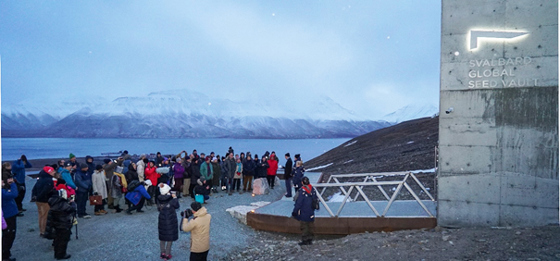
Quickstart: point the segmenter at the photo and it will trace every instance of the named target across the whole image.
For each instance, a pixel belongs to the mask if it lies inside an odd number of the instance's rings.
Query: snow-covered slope
[[[433,116],[437,114],[439,110],[437,107],[431,104],[413,104],[401,108],[398,110],[386,115],[381,119],[394,124],[414,119]]]

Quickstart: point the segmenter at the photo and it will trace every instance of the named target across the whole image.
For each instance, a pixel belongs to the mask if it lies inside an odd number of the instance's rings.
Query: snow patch
[[[407,144],[413,144],[414,142],[415,141],[411,141],[407,142]]]
[[[270,204],[270,202],[260,201],[259,202],[255,202],[250,204],[250,206],[243,205],[230,208],[226,209],[227,212],[235,218],[239,220],[241,222],[246,225],[247,223],[246,215],[253,210],[269,204]]]
[[[333,163],[329,163],[329,164],[321,166],[316,167],[314,168],[306,169],[306,171],[312,171],[320,169],[326,168],[332,165],[333,165]]]
[[[436,169],[434,168],[430,169],[422,170],[414,170],[408,171],[406,172],[410,172],[414,174],[421,173],[431,173],[436,172]]]
[[[329,198],[327,202],[343,202],[345,197],[346,196],[341,193],[342,192],[338,192],[330,197]],[[350,202],[353,200],[349,197],[346,202]]]
[[[349,160],[343,163],[344,164],[345,164],[355,161],[352,159],[350,160]]]
[[[357,141],[357,140],[350,142],[343,147],[347,147],[352,145],[358,142]]]

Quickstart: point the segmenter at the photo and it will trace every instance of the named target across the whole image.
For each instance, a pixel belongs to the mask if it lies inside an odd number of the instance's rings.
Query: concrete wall
[[[559,219],[558,88],[558,1],[544,0],[442,0],[441,69],[440,95],[438,223],[444,226],[525,226],[557,224]],[[454,110],[447,115],[450,106]]]

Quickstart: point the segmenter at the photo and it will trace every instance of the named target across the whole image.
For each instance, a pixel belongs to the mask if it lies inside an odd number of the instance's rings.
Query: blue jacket
[[[303,167],[296,167],[294,171],[293,182],[294,186],[298,187],[298,188],[302,186],[301,179],[303,178],[305,170],[304,171]]]
[[[71,174],[67,169],[63,168],[59,168],[59,172],[60,172],[62,177],[65,181],[67,185],[71,187],[72,189],[76,189],[76,185],[73,180]]]
[[[11,184],[9,189],[3,188],[2,189],[2,210],[4,217],[5,218],[9,218],[14,216],[18,214],[19,213],[18,208],[16,204],[15,199],[18,195],[18,190],[17,186],[15,182]]]
[[[24,165],[24,163],[20,158],[12,163],[12,172],[14,175],[17,182],[21,184],[25,184],[25,179],[26,175],[25,168],[30,168],[33,166],[27,161]]]
[[[76,185],[78,188],[78,192],[84,193],[89,191],[92,187],[92,180],[91,175],[86,172],[83,172],[80,168],[75,175],[75,179]]]
[[[140,201],[142,197],[144,197],[149,200],[150,199],[151,199],[150,195],[147,192],[143,185],[140,185],[132,191],[130,191],[126,194],[125,198],[135,205],[137,205]]]
[[[312,198],[312,194],[308,193],[303,186],[298,192],[297,199],[295,203],[294,209],[292,212],[292,216],[294,216],[297,220],[302,221],[309,222],[313,222],[315,216],[314,211],[312,204],[313,200]],[[313,188],[308,184],[307,188],[313,193]]]

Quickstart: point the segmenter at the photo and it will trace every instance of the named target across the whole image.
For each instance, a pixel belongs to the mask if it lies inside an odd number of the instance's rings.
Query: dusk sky
[[[66,94],[76,97],[101,96],[109,100],[125,96],[144,96],[151,92],[168,90],[187,89],[233,100],[258,99],[264,96],[285,100],[288,107],[296,101],[302,110],[313,109],[305,107],[305,100],[320,94],[330,97],[342,106],[368,118],[379,117],[413,103],[439,105],[439,65],[441,6],[441,0],[417,1],[403,0],[377,1],[0,1],[0,38],[2,107],[23,99],[44,97],[47,102],[63,101]]]

